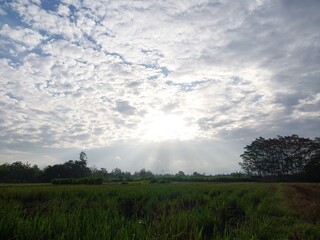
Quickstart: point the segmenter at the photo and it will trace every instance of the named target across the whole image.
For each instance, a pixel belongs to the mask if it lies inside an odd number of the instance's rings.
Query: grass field
[[[97,186],[72,186],[34,185],[0,185],[0,239],[119,239],[123,240],[146,239],[249,239],[320,239],[320,186],[316,184],[245,183],[202,183],[136,184],[113,184]]]

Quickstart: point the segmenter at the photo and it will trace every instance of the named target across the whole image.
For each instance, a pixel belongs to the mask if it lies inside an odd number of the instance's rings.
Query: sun
[[[141,135],[143,140],[159,142],[163,141],[172,140],[185,140],[193,138],[195,133],[194,129],[190,126],[187,125],[187,121],[182,117],[178,115],[160,114],[148,115],[145,120],[141,123],[141,127],[142,133]]]

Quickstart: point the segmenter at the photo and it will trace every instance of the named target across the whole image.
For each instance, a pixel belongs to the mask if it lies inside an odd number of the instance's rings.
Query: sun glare
[[[143,132],[142,137],[143,135],[143,140],[153,141],[157,141],[157,142],[161,141],[172,140],[185,140],[190,139],[194,137],[195,132],[193,128],[187,125],[186,121],[182,117],[175,115],[157,115],[153,116],[149,116],[142,124],[141,128]]]

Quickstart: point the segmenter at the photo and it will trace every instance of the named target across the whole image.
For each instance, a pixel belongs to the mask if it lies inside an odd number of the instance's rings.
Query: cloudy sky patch
[[[230,172],[238,169],[239,156],[244,146],[259,136],[270,137],[295,134],[307,137],[316,137],[319,128],[320,104],[320,4],[318,0],[296,1],[247,0],[235,1],[140,1],[58,0],[52,1],[30,0],[11,0],[0,3],[0,145],[3,152],[1,162],[11,162],[24,159],[43,165],[61,162],[77,157],[78,151],[85,150],[89,153],[89,163],[109,169],[119,166],[128,171],[136,171],[144,167],[156,172],[166,171],[204,171],[210,169],[209,173]]]

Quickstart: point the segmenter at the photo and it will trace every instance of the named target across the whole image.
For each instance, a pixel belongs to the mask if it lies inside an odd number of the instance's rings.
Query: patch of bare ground
[[[284,185],[284,194],[286,199],[289,204],[290,209],[299,216],[306,220],[307,222],[315,224],[320,223],[320,184],[311,184],[298,183],[294,184],[288,184]]]

